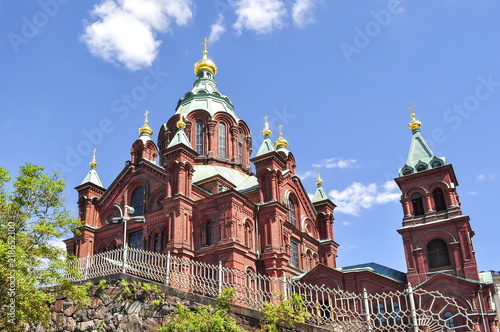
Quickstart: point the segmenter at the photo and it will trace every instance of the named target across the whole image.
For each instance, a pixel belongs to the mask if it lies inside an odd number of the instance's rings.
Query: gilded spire
[[[270,137],[272,133],[270,129],[269,128],[269,124],[267,120],[270,117],[266,115],[264,118],[265,122],[265,127],[262,133],[265,138],[269,138]]]
[[[278,127],[280,131],[279,133],[279,137],[277,141],[276,140],[275,145],[277,148],[284,147],[288,147],[288,143],[283,137],[282,131],[283,125],[279,125]]]
[[[412,110],[410,117],[413,119],[409,122],[408,126],[410,130],[420,129],[421,125],[421,122],[417,120],[416,121],[415,114]],[[407,110],[409,110],[413,109],[416,105],[409,103],[409,105],[407,108]]]
[[[213,75],[216,75],[217,71],[217,67],[213,61],[209,59],[208,58],[207,54],[208,56],[207,44],[209,41],[206,37],[200,45],[204,45],[203,56],[202,60],[196,62],[194,67],[194,71],[196,75],[202,70],[206,70],[210,71]]]
[[[139,134],[146,134],[150,136],[153,132],[153,131],[148,125],[148,117],[149,111],[146,110],[145,114],[144,112],[145,117],[144,124],[140,129],[139,127]]]
[[[318,187],[321,187],[323,183],[323,181],[320,176],[320,169],[321,168],[317,167],[317,176],[316,183]]]
[[[177,123],[177,128],[182,129],[184,129],[186,126],[186,124],[183,119],[183,115],[182,112],[178,115],[180,115],[180,117]]]
[[[91,169],[95,169],[98,165],[98,163],[96,161],[96,148],[94,148],[93,151],[93,158],[91,162],[89,164],[91,168]]]

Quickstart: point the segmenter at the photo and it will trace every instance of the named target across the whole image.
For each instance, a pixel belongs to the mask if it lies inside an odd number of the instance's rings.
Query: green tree
[[[228,315],[228,302],[234,299],[235,293],[235,289],[223,288],[222,293],[216,300],[216,307],[208,306],[209,305],[202,306],[195,310],[191,310],[181,303],[176,304],[177,309],[177,313],[175,317],[163,327],[160,327],[159,332],[244,332],[245,330],[238,326],[235,319]]]
[[[8,170],[0,166],[0,330],[18,331],[21,323],[39,324],[46,326],[50,321],[50,314],[47,304],[54,301],[54,295],[40,286],[51,284],[61,284],[59,290],[78,304],[83,304],[87,299],[87,292],[84,286],[73,285],[66,277],[67,273],[76,273],[70,270],[66,261],[73,259],[67,256],[65,251],[49,241],[83,225],[71,217],[69,211],[65,208],[62,195],[65,184],[58,174],[44,174],[44,167],[28,164],[20,167],[19,176],[13,182]]]
[[[279,330],[278,325],[289,328],[293,328],[296,323],[305,323],[306,319],[310,318],[311,314],[306,309],[302,295],[294,294],[286,300],[280,292],[275,293],[282,298],[280,304],[276,305],[266,302],[263,305],[262,311],[266,325],[263,331],[272,332],[278,332]]]

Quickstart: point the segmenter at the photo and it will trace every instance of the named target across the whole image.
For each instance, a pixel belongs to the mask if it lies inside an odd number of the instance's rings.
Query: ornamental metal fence
[[[409,332],[426,331],[432,332],[443,331],[453,331],[462,332],[471,331],[474,325],[468,310],[457,303],[455,299],[435,291],[431,292],[420,289],[413,290],[410,285],[404,291],[375,293],[370,294],[365,290],[360,294],[353,293],[338,289],[300,282],[289,277],[277,278],[223,267],[221,262],[217,265],[189,260],[170,255],[151,252],[133,248],[123,248],[81,258],[75,262],[79,274],[71,276],[72,281],[79,281],[123,273],[162,283],[168,286],[210,297],[217,297],[221,292],[223,287],[235,289],[236,293],[234,304],[258,310],[262,309],[265,302],[276,304],[294,294],[300,295],[306,308],[310,315],[306,323],[322,327],[337,332],[382,331]]]

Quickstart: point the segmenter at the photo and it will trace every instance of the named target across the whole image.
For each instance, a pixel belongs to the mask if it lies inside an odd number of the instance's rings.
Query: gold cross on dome
[[[96,153],[96,148],[94,148],[93,151],[93,159],[95,159]]]
[[[417,106],[411,103],[410,104],[409,102],[408,107],[405,108],[408,110],[410,110],[414,108],[415,107]]]
[[[200,44],[203,45],[204,45],[204,52],[207,52],[207,44],[210,40],[206,38],[204,38],[204,41]]]
[[[270,116],[266,115],[264,116],[264,120],[267,120],[269,117]]]

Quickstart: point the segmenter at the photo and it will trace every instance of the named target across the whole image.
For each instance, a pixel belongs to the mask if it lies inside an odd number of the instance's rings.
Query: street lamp
[[[125,249],[128,245],[128,244],[126,240],[127,228],[127,221],[132,220],[139,223],[144,223],[145,221],[145,217],[143,216],[129,216],[135,212],[134,208],[130,206],[126,205],[124,207],[125,211],[123,211],[120,205],[116,203],[112,204],[114,205],[119,209],[121,217],[115,217],[111,218],[108,222],[110,224],[119,224],[123,223],[124,227],[123,236],[123,246]]]
[[[123,211],[120,204],[114,202],[114,205],[119,209],[121,217],[113,217],[107,224],[118,224],[123,223],[124,227],[123,234],[123,262],[122,273],[125,273],[126,271],[127,258],[128,244],[126,240],[127,230],[127,221],[132,220],[136,222],[143,223],[145,222],[145,216],[129,216],[135,212],[134,208],[127,205],[124,206],[125,211]]]

